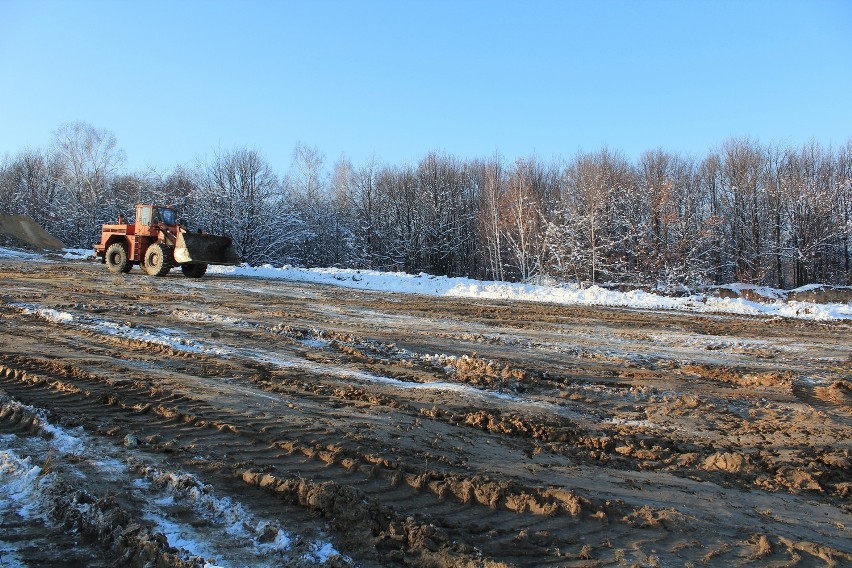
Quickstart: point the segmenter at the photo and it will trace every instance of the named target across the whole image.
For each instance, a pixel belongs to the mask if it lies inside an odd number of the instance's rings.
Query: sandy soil
[[[126,564],[191,565],[204,563],[158,531],[146,510],[162,472],[181,472],[184,499],[193,482],[244,506],[252,519],[273,519],[301,539],[275,553],[274,562],[287,565],[432,566],[513,566],[852,565],[852,345],[850,324],[473,301],[361,292],[278,281],[210,276],[192,281],[175,272],[158,280],[137,270],[119,278],[95,263],[63,261],[37,263],[0,260],[0,429],[7,444],[58,473],[52,516],[38,525],[17,523],[22,536],[63,544],[72,534],[81,566],[120,556]],[[44,440],[44,421],[85,433],[92,441],[84,455],[40,455],[27,440]],[[217,524],[186,505],[185,520],[219,547],[207,552],[218,565],[246,565],[249,552],[238,542],[216,537]],[[22,564],[50,563],[42,546],[17,551]],[[311,538],[328,538],[336,553],[311,556]],[[125,464],[108,476],[97,475],[97,456]],[[261,522],[251,542],[271,541],[275,535]],[[85,515],[68,503],[91,502]]]
[[[46,249],[57,251],[63,250],[64,246],[60,240],[48,233],[30,217],[26,215],[10,215],[0,212],[0,243],[11,246],[30,248],[39,251]]]

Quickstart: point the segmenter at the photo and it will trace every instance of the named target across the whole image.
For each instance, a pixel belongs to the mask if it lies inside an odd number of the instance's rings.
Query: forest
[[[102,223],[113,222],[120,212],[131,220],[136,202],[176,205],[188,227],[231,236],[245,263],[379,269],[504,281],[539,281],[655,287],[668,290],[737,282],[792,288],[811,283],[852,284],[852,138],[842,147],[827,147],[814,141],[803,146],[767,145],[748,138],[729,139],[700,158],[660,149],[646,151],[634,162],[611,148],[545,161],[534,156],[508,161],[498,154],[470,160],[432,151],[413,164],[385,164],[376,159],[358,165],[343,157],[331,164],[318,148],[298,144],[287,172],[275,172],[260,151],[244,147],[222,150],[194,164],[177,165],[167,171],[129,172],[124,170],[125,156],[113,133],[79,121],[58,127],[48,148],[28,148],[0,159],[0,212],[28,215],[70,247],[90,247],[98,240]]]

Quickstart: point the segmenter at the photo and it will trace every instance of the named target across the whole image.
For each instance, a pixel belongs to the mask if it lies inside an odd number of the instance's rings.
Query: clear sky
[[[113,132],[126,153],[128,171],[189,165],[217,151],[243,147],[258,150],[280,174],[286,172],[297,142],[318,148],[331,164],[344,153],[358,166],[373,156],[381,163],[412,163],[433,150],[465,158],[488,157],[499,151],[507,160],[534,155],[546,159],[609,147],[635,160],[643,151],[658,148],[699,156],[733,136],[793,145],[811,141],[839,146],[852,138],[852,1],[463,1],[189,1],[0,0],[0,157],[28,147],[47,147],[56,128],[80,120]]]

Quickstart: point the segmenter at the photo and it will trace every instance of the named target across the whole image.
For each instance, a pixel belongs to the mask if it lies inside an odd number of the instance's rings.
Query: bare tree
[[[852,251],[850,247],[850,237],[852,237],[852,140],[849,140],[845,146],[838,152],[836,170],[836,181],[839,199],[838,224],[842,228],[841,241],[840,268],[845,277],[841,277],[846,284],[852,284]]]
[[[327,222],[329,226],[326,233],[329,237],[327,248],[327,262],[334,266],[352,266],[360,263],[357,250],[356,234],[355,195],[355,171],[350,161],[343,157],[334,164],[330,185],[330,195]]]
[[[218,152],[211,162],[200,165],[196,172],[196,179],[191,185],[194,189],[189,199],[191,203],[190,211],[193,216],[188,222],[211,232],[232,236],[237,253],[247,262],[268,262],[279,257],[281,248],[293,237],[284,214],[279,182],[265,159],[256,151],[243,148],[227,152]]]
[[[724,283],[728,270],[727,260],[724,254],[725,248],[723,244],[726,238],[726,226],[723,207],[721,172],[721,159],[718,153],[712,152],[698,166],[694,190],[698,194],[701,205],[703,221],[700,231],[707,244],[701,254],[707,259],[709,272],[712,283],[719,284]]]
[[[507,182],[503,205],[503,239],[507,246],[510,276],[525,281],[542,274],[547,250],[543,236],[545,232],[544,220],[548,211],[552,210],[558,198],[559,183],[555,168],[548,168],[533,158],[517,160],[507,175]]]
[[[490,160],[474,163],[473,166],[478,184],[478,193],[480,198],[479,215],[479,225],[485,249],[484,255],[487,259],[485,277],[501,281],[506,279],[504,267],[505,258],[504,243],[503,237],[504,231],[503,211],[501,205],[505,201],[506,183],[501,157],[497,154]]]
[[[378,193],[377,180],[379,168],[375,158],[371,158],[368,163],[354,172],[351,187],[355,220],[356,256],[356,264],[371,267],[377,266],[381,255],[381,231],[383,212],[382,202]]]
[[[377,187],[382,201],[386,203],[384,225],[381,231],[384,242],[381,256],[378,260],[381,267],[409,272],[420,272],[423,267],[423,230],[422,223],[423,215],[420,209],[423,203],[418,194],[415,171],[409,166],[383,168],[377,179]]]
[[[28,149],[18,154],[13,160],[9,160],[0,171],[0,210],[12,214],[27,214],[43,227],[53,230],[50,226],[59,219],[64,210],[60,203],[62,189],[60,182],[63,177],[62,164],[51,154],[42,150]]]
[[[475,245],[475,233],[473,227],[478,200],[473,197],[473,186],[468,168],[449,156],[430,153],[419,163],[416,173],[418,194],[422,197],[419,209],[422,213],[424,269],[435,274],[452,275],[465,273]]]
[[[629,189],[631,182],[631,170],[625,158],[604,148],[599,154],[579,154],[564,172],[563,214],[564,222],[577,228],[570,233],[581,242],[571,244],[573,248],[587,247],[588,267],[579,267],[574,271],[593,284],[597,283],[602,274],[610,278],[624,270],[626,245],[629,241],[615,207],[616,197]],[[574,255],[581,260],[582,256]]]
[[[60,183],[64,190],[67,207],[65,221],[57,229],[62,231],[67,244],[89,246],[97,236],[101,223],[115,216],[118,204],[108,193],[111,181],[125,161],[124,152],[118,147],[115,135],[110,131],[96,128],[84,122],[65,124],[55,131],[52,151],[60,165],[57,169],[61,174]]]
[[[798,286],[830,277],[833,248],[839,245],[846,231],[837,214],[843,209],[841,186],[835,183],[834,162],[829,152],[814,144],[808,144],[797,153],[788,151],[782,182],[786,189],[786,198],[794,283]]]
[[[764,153],[757,143],[747,139],[729,141],[723,145],[723,162],[722,169],[725,203],[725,218],[730,224],[729,236],[731,240],[733,257],[736,269],[734,276],[737,280],[754,283],[762,282],[766,274],[766,269],[764,265],[766,228],[764,223],[766,208],[766,162]]]
[[[324,168],[325,158],[318,148],[298,144],[293,152],[292,164],[284,182],[287,199],[303,226],[292,254],[306,264],[314,266],[327,266],[333,263],[329,251],[331,236],[328,232],[327,218],[330,205],[327,178]]]

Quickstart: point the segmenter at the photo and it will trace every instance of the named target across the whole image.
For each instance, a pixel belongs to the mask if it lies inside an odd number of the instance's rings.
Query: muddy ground
[[[24,262],[0,259],[0,430],[6,445],[53,475],[51,515],[38,521],[4,518],[7,548],[11,525],[19,541],[50,542],[79,556],[79,565],[109,565],[117,560],[134,565],[248,565],[252,558],[281,565],[436,566],[632,566],[739,565],[771,566],[852,565],[852,325],[721,315],[716,316],[439,298],[366,292],[280,281],[210,275],[195,281],[174,272],[157,280],[137,270],[117,277],[91,261]],[[271,557],[249,550],[194,505],[178,512],[209,543],[207,559],[191,555],[161,530],[145,508],[165,474],[185,497],[193,484],[243,507],[249,518],[271,520],[293,537]],[[51,441],[49,424],[87,437],[86,451],[45,453],[25,440]],[[38,565],[54,562],[44,546],[16,547],[19,564]],[[264,520],[247,539],[254,545],[275,539]],[[331,543],[331,554],[315,554],[311,541]],[[122,465],[101,476],[105,456]]]

